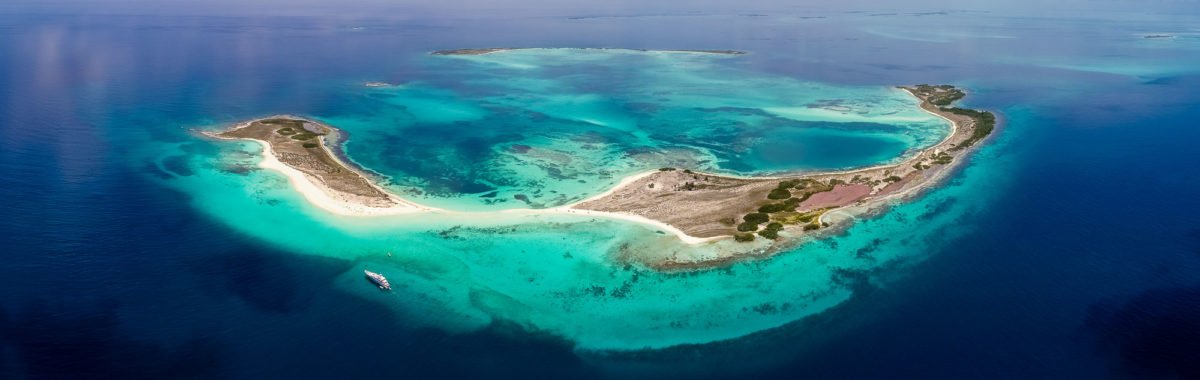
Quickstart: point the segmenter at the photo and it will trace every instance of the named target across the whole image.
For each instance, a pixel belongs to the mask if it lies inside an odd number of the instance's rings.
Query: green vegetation
[[[280,118],[278,119],[270,119],[260,120],[259,122],[263,124],[280,126],[285,127],[297,129],[303,129],[304,121],[298,120],[288,119],[284,119]]]
[[[908,89],[943,111],[972,118],[975,122],[975,127],[971,136],[962,143],[956,146],[951,150],[959,150],[969,147],[987,136],[995,129],[995,115],[987,111],[981,111],[949,106],[965,96],[965,92],[950,85],[942,85],[934,86],[926,84],[922,84]]]
[[[757,212],[748,214],[743,217],[744,223],[742,223],[737,226],[737,230],[743,232],[750,232],[758,230],[758,225],[769,221],[770,219],[769,215],[765,213]]]
[[[307,132],[301,132],[291,136],[291,139],[303,141],[305,140],[309,140],[319,135],[309,132],[305,131]]]
[[[672,167],[663,167],[658,170],[660,171],[675,171],[676,169]]]
[[[947,106],[956,101],[961,99],[966,95],[960,90],[953,90],[932,95],[929,98],[930,103],[939,106]]]
[[[931,92],[941,90],[948,90],[955,89],[953,85],[944,84],[942,85],[938,85],[920,84],[916,86],[916,89],[922,92]]]
[[[961,99],[966,95],[963,91],[950,85],[940,85],[936,86],[925,84],[921,84],[909,89],[914,91],[918,95],[926,98],[930,103],[940,107],[947,106],[956,101]]]
[[[319,144],[312,142],[307,142],[301,145],[305,148],[316,148],[320,145]]]
[[[782,229],[784,224],[811,223],[825,211],[819,210],[803,213],[794,213],[795,209],[804,201],[814,194],[832,190],[835,186],[845,182],[837,180],[832,180],[827,184],[811,179],[793,179],[780,182],[768,195],[768,199],[776,200],[787,199],[782,202],[773,202],[760,206],[756,213],[747,214],[744,218],[745,222],[738,225],[737,230],[741,232],[751,232],[758,231],[761,223],[768,222],[771,218],[770,214],[774,214],[776,222],[772,222],[763,230],[759,231],[759,235],[770,239],[778,238],[778,232]],[[792,197],[791,188],[802,189],[799,197]]]
[[[761,206],[757,211],[761,213],[775,213],[785,211],[793,211],[803,200],[796,198],[790,198],[785,201],[780,203],[771,203]]]
[[[283,136],[290,136],[291,139],[299,141],[306,141],[318,136],[324,135],[324,133],[315,133],[305,128],[306,121],[299,120],[276,118],[278,119],[268,119],[256,121],[258,123],[271,126],[278,126],[276,133]],[[306,143],[305,148],[309,147]]]
[[[785,210],[794,210],[803,200],[796,198],[790,198],[784,202],[784,206]]]
[[[772,190],[768,195],[768,199],[778,200],[791,198],[791,193],[789,189],[793,188],[801,184],[801,181],[797,179],[781,181],[774,190]]]
[[[793,225],[809,223],[816,219],[827,210],[824,209],[820,209],[802,213],[791,212],[775,214],[774,220],[782,224]]]
[[[774,222],[767,225],[766,229],[772,229],[781,230],[784,224],[795,225],[804,224],[803,231],[810,231],[821,227],[819,222],[820,218],[829,208],[823,208],[803,213],[790,213],[778,214]]]
[[[996,121],[995,116],[992,112],[984,111],[980,111],[955,107],[943,107],[942,110],[948,112],[969,117],[975,120],[975,125],[972,135],[965,141],[950,150],[960,150],[972,145],[988,136],[994,129]]]
[[[846,182],[834,179],[827,184],[810,178],[786,180],[779,182],[776,188],[769,193],[767,198],[771,200],[785,200],[781,202],[773,202],[761,205],[755,213],[746,214],[743,218],[744,222],[737,225],[736,230],[740,232],[752,232],[759,231],[759,225],[772,219],[771,214],[775,215],[776,222],[769,224],[767,228],[759,232],[759,235],[771,239],[775,239],[779,230],[786,224],[810,223],[825,211],[817,210],[804,213],[796,213],[795,209],[813,194],[832,190],[837,185]],[[792,189],[799,189],[800,193],[798,197],[792,197]]]
[[[748,242],[752,241],[756,238],[753,234],[745,233],[737,233],[739,234],[734,234],[734,237],[735,241],[740,242]]]
[[[763,230],[758,232],[759,236],[773,240],[779,237],[778,233],[783,229],[783,224],[776,222],[772,222],[767,225]]]
[[[775,213],[780,212],[785,210],[785,204],[781,203],[773,203],[760,206],[757,212],[762,213]]]
[[[763,223],[768,222],[770,219],[769,215],[765,213],[751,213],[744,216],[743,218],[745,222],[753,223],[757,225]]]
[[[886,182],[892,183],[901,181],[902,179],[901,177],[893,175],[886,178],[883,180]]]
[[[953,159],[949,154],[943,153],[934,156],[932,161],[934,164],[945,165],[951,163]]]
[[[780,213],[774,214],[772,220],[786,225],[793,225],[798,224],[798,217],[804,214],[803,213],[791,212],[784,212]]]
[[[765,229],[763,230],[758,232],[758,235],[768,239],[774,240],[778,238],[779,237],[778,232],[779,234],[779,230],[769,229]]]
[[[772,190],[768,195],[768,199],[777,200],[786,199],[791,198],[791,193],[788,189],[777,188]]]
[[[810,187],[810,191],[814,193],[818,192],[822,192],[832,190],[832,189],[836,183],[832,181],[828,184],[823,183],[819,181],[814,180],[810,180],[811,184]]]
[[[779,236],[778,234],[779,230],[765,229],[763,230],[758,232],[758,235],[768,239],[774,240],[778,238]]]

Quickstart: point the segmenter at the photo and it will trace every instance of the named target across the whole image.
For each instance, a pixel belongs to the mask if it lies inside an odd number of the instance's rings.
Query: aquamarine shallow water
[[[448,378],[740,377],[889,378],[1196,378],[1200,313],[1198,203],[1195,110],[1200,108],[1200,54],[1196,14],[1191,4],[1130,4],[1127,12],[1058,11],[1048,2],[1015,12],[808,11],[792,7],[705,14],[656,11],[540,17],[544,9],[515,9],[522,16],[453,12],[437,15],[377,12],[361,18],[334,11],[310,17],[0,14],[0,194],[9,201],[0,209],[5,265],[0,265],[0,378],[331,378],[397,376]],[[1001,133],[940,188],[878,218],[857,221],[847,232],[771,258],[690,274],[660,274],[629,265],[626,254],[705,255],[711,250],[680,250],[666,237],[637,225],[601,221],[446,214],[419,220],[339,218],[307,206],[277,174],[243,170],[260,159],[252,144],[213,143],[192,131],[275,113],[304,114],[328,120],[392,119],[368,123],[351,139],[351,157],[376,160],[395,190],[461,210],[493,211],[524,206],[524,202],[488,203],[482,192],[494,187],[496,199],[548,185],[564,190],[573,156],[602,141],[612,162],[654,162],[644,157],[671,149],[624,150],[637,144],[678,146],[672,157],[710,157],[722,172],[761,173],[840,165],[871,154],[849,152],[835,163],[811,164],[755,138],[739,139],[732,128],[774,131],[771,116],[815,111],[771,93],[749,105],[765,112],[694,112],[684,101],[664,109],[620,100],[618,88],[671,88],[682,82],[654,83],[618,60],[592,59],[548,70],[563,58],[488,63],[426,55],[431,50],[473,46],[603,46],[748,50],[749,55],[659,66],[702,68],[687,93],[717,104],[723,91],[754,100],[757,88],[813,86],[884,94],[895,83],[952,82],[972,91],[964,105],[997,111],[1006,118]],[[849,126],[886,141],[908,136],[861,120],[827,120],[792,128],[801,137]],[[360,275],[363,268],[378,269],[408,288],[389,294],[378,292]],[[565,106],[602,124],[532,114],[534,106],[548,113]],[[699,122],[660,129],[643,121],[677,118]],[[412,92],[364,88],[368,80],[402,84]],[[632,351],[628,348],[717,340],[710,344]],[[543,178],[544,184],[508,184],[506,178]],[[765,83],[728,81],[724,69]],[[529,124],[555,131],[525,138]],[[500,160],[514,172],[488,171]],[[578,194],[604,187],[579,183]],[[671,128],[693,129],[676,140]],[[1153,32],[1177,38],[1146,39]],[[580,72],[603,80],[572,78]]]
[[[624,175],[669,165],[741,174],[758,174],[855,167],[890,162],[945,136],[945,122],[920,110],[910,96],[893,88],[833,86],[770,76],[727,65],[734,57],[688,53],[647,53],[616,50],[541,49],[470,57],[421,57],[450,67],[450,84],[416,80],[395,87],[359,89],[366,101],[378,105],[371,114],[321,118],[350,132],[347,153],[355,162],[390,180],[389,187],[417,201],[457,211],[410,216],[350,217],[332,215],[307,203],[278,172],[251,170],[262,157],[257,144],[208,141],[214,150],[187,155],[170,145],[158,145],[153,161],[165,164],[184,156],[193,173],[163,183],[190,195],[195,209],[238,231],[292,252],[352,260],[358,264],[338,277],[335,285],[348,293],[382,303],[412,323],[455,332],[477,331],[500,321],[561,337],[581,350],[633,350],[728,340],[788,323],[839,305],[853,294],[841,276],[904,266],[920,260],[930,245],[967,230],[936,228],[957,223],[959,206],[939,205],[950,193],[901,206],[884,217],[854,224],[844,237],[801,246],[770,260],[753,261],[718,270],[666,274],[646,268],[642,262],[669,257],[696,258],[763,247],[727,242],[687,247],[674,237],[644,225],[579,216],[496,212],[527,205],[493,201],[528,193],[533,207],[560,205],[604,190]],[[362,283],[363,268],[386,274],[397,291],[384,294]],[[452,179],[475,180],[491,194],[430,190],[453,183]],[[907,235],[913,218],[929,227]],[[413,174],[441,173],[440,177],[414,179]],[[631,79],[612,80],[615,71]]]
[[[769,260],[734,265],[728,269],[679,274],[666,274],[626,264],[625,254],[678,249],[678,241],[637,225],[567,217],[439,216],[372,218],[335,217],[312,207],[292,191],[285,180],[273,172],[257,172],[240,178],[205,170],[174,184],[193,193],[193,206],[237,230],[297,253],[352,259],[359,263],[338,278],[336,285],[347,293],[381,302],[413,322],[456,332],[476,331],[499,319],[564,337],[583,350],[656,348],[729,339],[787,323],[836,305],[851,296],[851,290],[837,279],[849,273],[868,273],[885,267],[893,270],[922,260],[930,246],[970,230],[960,222],[963,214],[978,205],[950,202],[951,198],[980,190],[962,185],[945,189],[916,203],[900,206],[883,217],[854,224],[847,236],[807,245]],[[361,271],[363,267],[386,274],[398,290],[384,294],[362,283]],[[909,234],[914,219],[929,227]],[[683,248],[681,254],[702,254]]]

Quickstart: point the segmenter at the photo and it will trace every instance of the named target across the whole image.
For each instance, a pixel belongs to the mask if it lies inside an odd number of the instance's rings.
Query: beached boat
[[[378,273],[372,272],[368,270],[363,270],[367,278],[381,289],[386,290],[391,290],[391,287],[387,279],[382,275]]]

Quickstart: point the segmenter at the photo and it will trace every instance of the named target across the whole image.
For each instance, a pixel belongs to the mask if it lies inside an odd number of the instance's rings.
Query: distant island
[[[394,87],[397,85],[391,83],[376,81],[372,81],[368,82],[365,82],[363,85],[366,87]]]
[[[441,50],[430,52],[431,55],[444,55],[448,56],[461,55],[482,55],[507,51],[541,49],[563,49],[586,50],[623,50],[645,52],[665,52],[688,53],[716,54],[727,55],[741,55],[747,53],[743,51],[733,50],[688,50],[684,49],[676,50],[630,49],[632,48],[468,48],[464,49]]]
[[[771,241],[770,247],[783,247],[779,243],[823,231],[838,223],[830,214],[856,215],[876,209],[888,201],[914,194],[937,183],[995,130],[996,116],[990,112],[952,106],[967,93],[951,85],[923,85],[897,87],[919,99],[922,110],[950,121],[953,130],[944,140],[919,152],[903,162],[860,169],[766,178],[744,178],[705,173],[683,168],[662,168],[626,178],[613,188],[601,194],[573,204],[556,208],[519,210],[531,213],[559,213],[614,218],[644,223],[675,234],[684,242],[692,245],[729,238],[739,242]],[[416,204],[384,190],[342,158],[339,129],[299,116],[279,115],[240,123],[230,130],[208,134],[221,139],[247,139],[261,143],[264,150],[262,167],[281,171],[312,204],[342,215],[376,215],[430,212],[455,213]],[[738,257],[728,256],[687,262],[663,261],[645,264],[662,269],[684,269],[717,265]]]

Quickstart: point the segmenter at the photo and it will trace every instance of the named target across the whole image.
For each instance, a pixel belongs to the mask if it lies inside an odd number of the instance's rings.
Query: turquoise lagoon
[[[738,57],[712,54],[586,49],[528,49],[476,56],[427,56],[418,58],[428,69],[408,82],[392,87],[360,89],[363,112],[322,119],[351,133],[346,147],[353,161],[380,174],[393,190],[425,204],[451,209],[466,210],[551,207],[571,203],[608,188],[627,175],[664,166],[683,167],[732,174],[759,174],[859,167],[902,159],[905,154],[935,143],[949,131],[945,122],[918,109],[915,100],[899,89],[875,87],[836,87],[759,73],[739,65]]]
[[[334,283],[347,293],[384,304],[411,323],[457,332],[474,331],[502,322],[564,338],[581,350],[633,350],[728,340],[794,322],[848,301],[858,280],[883,284],[942,243],[971,229],[963,217],[989,198],[981,183],[954,181],[916,200],[895,206],[882,215],[856,221],[838,235],[800,245],[770,258],[749,260],[714,269],[669,273],[648,269],[642,262],[669,257],[695,258],[764,247],[723,242],[700,246],[684,246],[673,236],[639,224],[570,215],[531,214],[504,210],[562,205],[603,191],[627,175],[668,165],[734,174],[754,175],[857,167],[895,161],[946,136],[946,122],[921,111],[913,98],[895,88],[834,86],[760,73],[741,65],[737,56],[614,50],[536,49],[463,57],[420,56],[426,70],[410,81],[381,89],[340,84],[363,112],[319,118],[350,133],[345,150],[350,159],[375,173],[387,187],[416,201],[458,212],[386,217],[348,217],[329,214],[305,202],[279,173],[252,169],[262,156],[256,143],[211,142],[196,150],[193,140],[146,147],[147,158],[166,170],[185,166],[190,174],[161,182],[189,194],[194,208],[240,232],[293,252],[351,260],[357,264]],[[961,176],[977,176],[976,171],[1002,170],[990,146]],[[396,290],[382,293],[362,280],[362,268],[385,273]],[[990,179],[986,186],[994,190],[1000,180]]]

